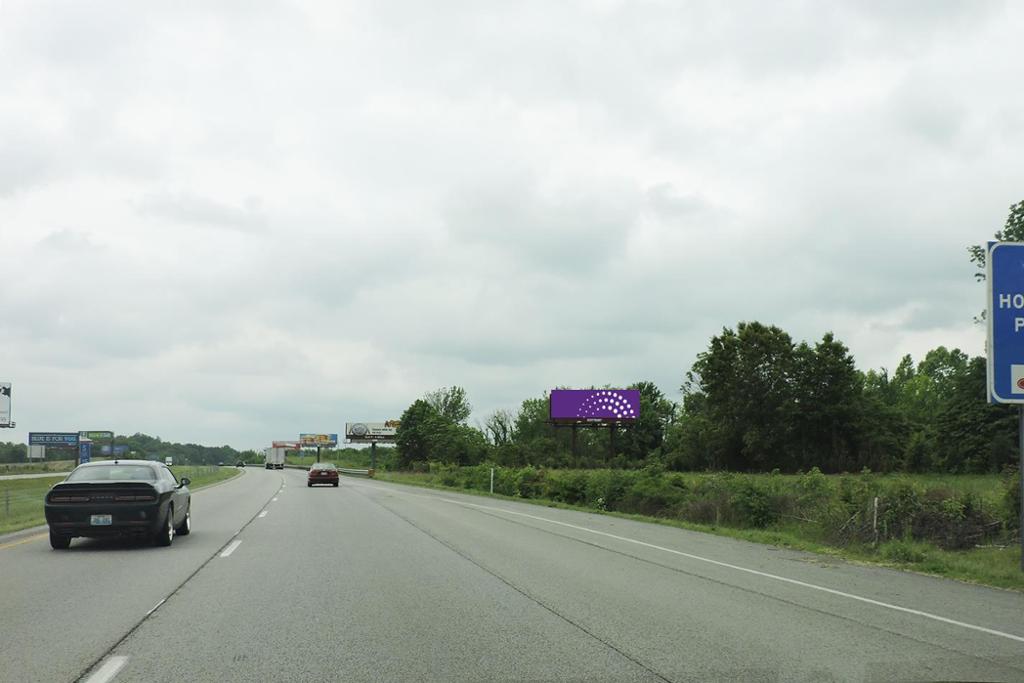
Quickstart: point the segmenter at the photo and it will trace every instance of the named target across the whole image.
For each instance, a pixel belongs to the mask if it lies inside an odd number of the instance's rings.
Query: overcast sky
[[[831,330],[850,347],[860,368],[895,367],[901,357],[944,345],[983,354],[983,331],[971,321],[985,302],[964,249],[1001,229],[1011,204],[1024,199],[1024,14],[1021,3],[946,0],[923,2],[525,1],[119,2],[0,0],[0,380],[12,380],[14,429],[0,433],[0,440],[24,441],[27,431],[106,429],[216,445],[258,447],[308,431],[343,431],[344,422],[394,418],[428,389],[464,385],[478,419],[556,386],[620,385],[651,379],[675,400],[684,375],[712,336],[742,320],[760,320],[812,342]]]

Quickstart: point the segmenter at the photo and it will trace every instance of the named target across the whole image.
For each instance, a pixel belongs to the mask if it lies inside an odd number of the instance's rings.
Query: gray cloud
[[[461,383],[481,416],[558,385],[622,384],[649,378],[672,395],[709,337],[743,319],[779,324],[797,339],[815,340],[830,329],[849,345],[862,367],[889,365],[943,343],[981,354],[983,334],[971,322],[983,299],[963,250],[1000,228],[1024,178],[1024,95],[1015,88],[1024,15],[1015,5],[996,2],[890,3],[565,3],[527,2],[501,6],[453,1],[425,5],[389,0],[343,6],[327,2],[4,4],[0,36],[0,235],[9,287],[0,289],[0,354],[18,391],[17,420],[28,429],[102,425],[182,440],[253,446],[309,429],[340,429],[344,420],[393,418],[427,389]]]
[[[268,220],[261,208],[261,201],[255,197],[246,198],[241,206],[235,206],[208,198],[184,193],[150,195],[142,198],[138,203],[138,209],[143,215],[159,217],[174,223],[205,227],[222,228],[244,232],[258,232],[266,229]]]

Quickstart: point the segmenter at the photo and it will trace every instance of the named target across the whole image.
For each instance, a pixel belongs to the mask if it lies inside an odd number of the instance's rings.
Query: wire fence
[[[43,473],[58,473],[67,472],[74,468],[75,464],[75,460],[64,460],[60,461],[48,461],[29,463],[0,463],[0,475],[34,474]]]
[[[47,483],[27,488],[23,487],[15,488],[10,481],[0,481],[0,534],[44,523],[44,499],[49,487]],[[48,480],[38,480],[42,483]]]

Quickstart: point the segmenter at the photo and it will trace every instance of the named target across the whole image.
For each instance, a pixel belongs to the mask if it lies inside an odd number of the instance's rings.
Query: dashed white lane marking
[[[262,518],[266,516],[268,513],[268,511],[264,510],[258,516],[258,518]]]
[[[240,539],[232,541],[221,553],[219,557],[224,558],[228,557],[238,548],[242,541]]]
[[[956,620],[920,610],[913,609],[818,585],[736,565],[618,535],[522,512],[429,495],[401,491],[401,493],[417,497],[437,500],[469,508],[474,508],[528,518],[664,552],[721,567],[833,595],[903,613],[913,615],[958,627],[1024,643],[1024,637],[1014,634]]]
[[[278,497],[274,496],[276,497],[272,498],[272,502],[276,502],[278,499]]]
[[[166,600],[166,598],[160,600],[157,604],[146,613],[146,617],[148,617],[160,607]]]
[[[112,680],[128,661],[128,656],[110,656],[84,683],[107,683]]]

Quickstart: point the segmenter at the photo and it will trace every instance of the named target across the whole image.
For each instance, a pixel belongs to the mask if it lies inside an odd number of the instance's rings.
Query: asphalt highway
[[[0,540],[0,640],[4,651],[0,680],[19,681],[473,681],[496,680],[663,681],[851,681],[1024,680],[1024,595],[855,564],[656,525],[518,503],[343,477],[341,488],[306,488],[304,472],[249,469],[242,477],[194,494],[193,533],[165,549],[76,539],[69,552],[52,551],[43,536]]]

